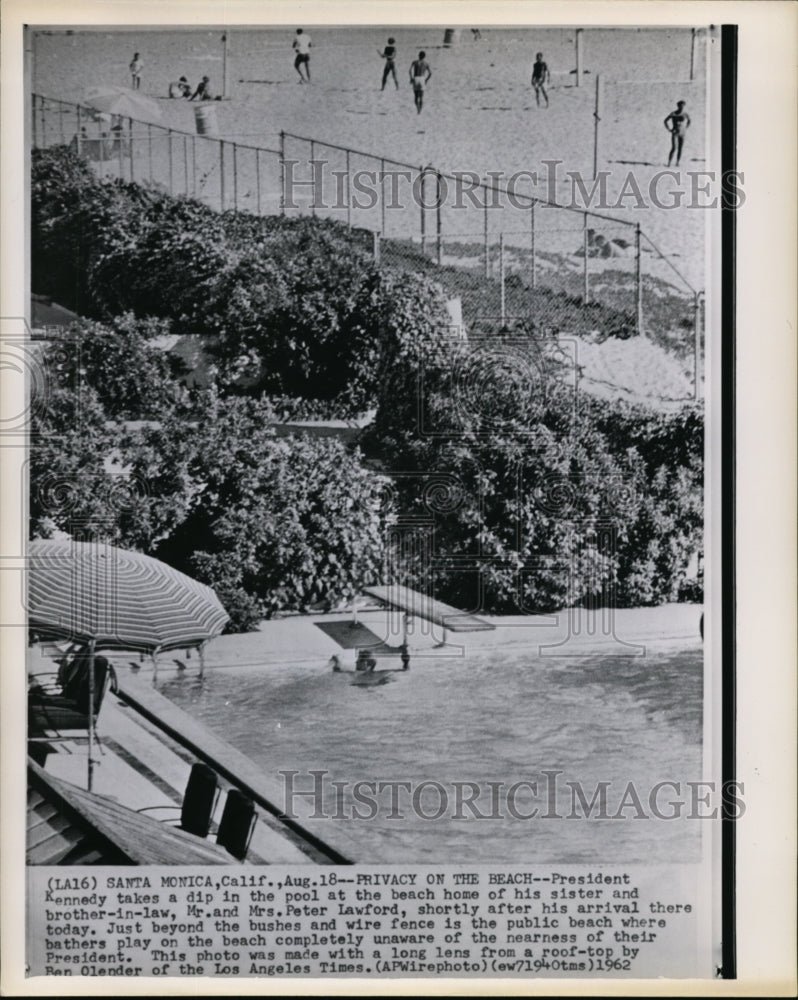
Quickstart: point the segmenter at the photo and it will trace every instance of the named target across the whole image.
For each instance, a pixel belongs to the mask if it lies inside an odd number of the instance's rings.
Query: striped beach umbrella
[[[83,102],[87,106],[97,111],[147,122],[156,122],[161,120],[162,116],[161,109],[155,101],[129,88],[115,85],[100,85],[88,88],[85,92]]]
[[[211,588],[196,581],[158,560],[140,553],[119,549],[102,542],[76,542],[72,540],[33,540],[28,548],[28,626],[44,635],[85,642],[89,659],[88,682],[89,706],[94,705],[95,679],[94,659],[96,649],[137,649],[151,652],[155,656],[159,650],[200,645],[219,634],[229,617]],[[96,732],[94,713],[90,708],[88,715],[88,765],[87,788],[92,789]]]
[[[199,645],[220,634],[229,617],[213,590],[158,560],[140,553],[117,548],[102,542],[78,542],[70,540],[33,540],[29,546],[28,610],[30,627],[43,634],[92,643],[95,648],[157,651]]]

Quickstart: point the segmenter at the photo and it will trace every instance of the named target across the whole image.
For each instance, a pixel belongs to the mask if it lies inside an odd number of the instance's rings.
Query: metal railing
[[[603,305],[628,318],[629,331],[641,334],[666,328],[685,342],[689,331],[694,362],[695,397],[700,394],[701,294],[635,222],[587,209],[558,203],[469,172],[447,174],[431,165],[417,165],[284,131],[277,150],[116,116],[100,117],[92,108],[33,94],[32,135],[34,146],[71,145],[102,176],[158,186],[172,195],[193,197],[220,211],[231,209],[262,215],[314,215],[338,221],[368,237],[376,260],[390,251],[394,260],[421,256],[432,264],[459,269],[472,276],[474,285],[486,278],[499,283],[499,315],[504,323],[509,290],[518,287],[564,293],[586,307]]]

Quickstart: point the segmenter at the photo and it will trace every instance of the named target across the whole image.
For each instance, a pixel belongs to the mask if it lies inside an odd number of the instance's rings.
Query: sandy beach
[[[706,170],[705,125],[705,32],[700,33],[696,48],[695,81],[689,82],[691,29],[591,30],[584,32],[584,74],[581,87],[575,87],[573,29],[484,30],[477,42],[465,28],[453,48],[442,48],[443,28],[308,28],[312,41],[312,86],[301,85],[293,66],[293,29],[233,29],[228,35],[228,100],[215,104],[221,137],[276,150],[281,130],[411,163],[432,164],[444,171],[502,172],[538,171],[538,196],[551,195],[545,161],[560,160],[556,181],[557,199],[568,204],[573,186],[565,172],[578,171],[589,184],[593,162],[595,79],[601,73],[604,93],[599,150],[599,168],[610,171],[608,199],[615,203],[630,171],[643,192],[667,160],[670,139],[662,121],[679,99],[687,101],[692,121],[681,170]],[[36,33],[33,92],[77,103],[90,85],[130,85],[128,65],[136,50],[144,61],[141,92],[159,100],[164,126],[194,132],[194,105],[167,98],[169,83],[184,74],[193,85],[207,73],[214,93],[222,92],[222,31]],[[704,211],[683,206],[671,210],[633,207],[633,196],[607,214],[637,222],[696,288],[704,288]],[[409,63],[423,47],[433,72],[421,115],[415,113],[408,77]],[[542,51],[551,71],[550,108],[536,107],[529,79],[535,51]],[[399,90],[390,82],[381,93],[382,49],[390,33],[396,39]]]

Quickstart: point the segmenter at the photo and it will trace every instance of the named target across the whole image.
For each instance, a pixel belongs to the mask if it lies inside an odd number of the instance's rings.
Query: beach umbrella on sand
[[[131,89],[125,87],[112,85],[102,85],[88,88],[84,93],[83,103],[96,111],[108,113],[146,122],[160,121],[162,116],[160,107],[155,101]]]
[[[98,648],[149,651],[154,657],[160,650],[198,646],[220,634],[229,617],[213,590],[158,560],[140,553],[120,549],[103,542],[84,542],[39,539],[31,542],[28,551],[28,609],[29,627],[42,635],[86,643],[89,654],[89,703],[94,704],[94,653]],[[92,775],[93,714],[89,711],[89,789]]]

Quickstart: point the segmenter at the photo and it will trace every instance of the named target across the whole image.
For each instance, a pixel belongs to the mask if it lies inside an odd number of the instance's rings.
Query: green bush
[[[172,416],[160,427],[144,427],[122,452],[133,476],[148,484],[148,495],[138,514],[136,541],[164,560],[214,587],[238,630],[254,626],[258,620],[277,612],[329,608],[355,595],[359,586],[378,579],[384,541],[383,515],[380,509],[380,480],[363,466],[357,453],[351,454],[336,439],[276,438],[268,425],[275,415],[268,401],[218,398],[209,393],[204,401],[204,420],[191,424]]]
[[[131,312],[105,323],[89,320],[81,320],[74,323],[45,351],[43,360],[50,378],[63,387],[89,387],[94,392],[108,419],[157,419],[170,409],[186,401],[187,393],[176,380],[182,373],[181,362],[153,343],[154,339],[169,334],[169,325],[167,321],[150,319],[137,320]]]

